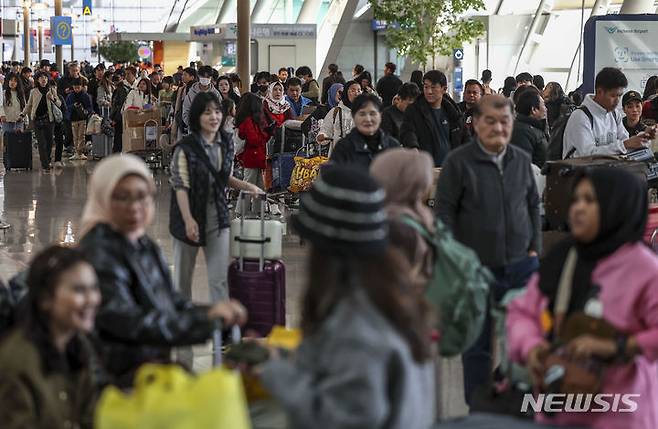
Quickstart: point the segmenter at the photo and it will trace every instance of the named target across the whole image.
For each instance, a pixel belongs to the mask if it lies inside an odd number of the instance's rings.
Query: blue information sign
[[[463,69],[460,67],[455,67],[454,72],[454,80],[453,78],[454,86],[454,90],[457,92],[462,92],[463,90]]]
[[[458,61],[460,61],[464,59],[464,50],[461,48],[457,49],[453,49],[453,58]]]
[[[73,36],[72,31],[72,21],[71,17],[59,16],[52,16],[51,19],[51,29],[52,41],[53,45],[71,45]]]

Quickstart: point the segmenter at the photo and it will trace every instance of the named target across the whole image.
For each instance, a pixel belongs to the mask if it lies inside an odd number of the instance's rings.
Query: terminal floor
[[[78,232],[90,176],[96,163],[92,161],[66,161],[64,167],[45,172],[39,170],[38,153],[34,152],[34,170],[5,172],[0,162],[0,218],[11,224],[11,228],[0,232],[0,276],[5,282],[19,271],[26,268],[34,254],[51,244],[61,243],[74,244],[79,240]],[[287,326],[298,327],[300,316],[299,304],[305,276],[305,250],[296,236],[287,235],[284,240],[284,259],[286,266]],[[461,416],[467,411],[462,399],[462,372],[460,359],[440,362],[441,407],[443,416]],[[166,174],[159,170],[154,175],[158,191],[156,198],[156,214],[154,223],[149,230],[149,234],[162,248],[168,261],[173,261],[172,241],[168,231],[168,220],[170,189]],[[208,291],[204,257],[199,255],[194,277],[193,300],[202,303],[208,301]],[[210,366],[210,345],[195,347],[194,369],[203,370]]]

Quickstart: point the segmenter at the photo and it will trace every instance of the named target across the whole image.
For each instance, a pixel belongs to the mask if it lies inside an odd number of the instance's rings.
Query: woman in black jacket
[[[401,146],[397,140],[380,129],[381,121],[382,101],[374,94],[362,94],[355,99],[352,104],[352,116],[354,123],[354,127],[351,132],[337,143],[332,152],[330,160],[335,164],[349,164],[368,170],[370,164],[376,155],[384,150]]]
[[[556,82],[549,82],[545,87],[543,91],[543,98],[544,98],[547,110],[547,117],[549,129],[552,129],[557,120],[562,116],[572,111],[575,107],[571,101],[565,94],[560,84]]]
[[[197,306],[174,291],[167,264],[158,245],[146,235],[146,229],[153,219],[155,186],[151,172],[139,158],[127,154],[108,157],[97,166],[91,178],[87,202],[83,214],[80,248],[96,271],[102,296],[102,304],[97,316],[96,324],[101,344],[101,355],[112,381],[119,386],[131,386],[135,370],[145,362],[166,362],[170,360],[171,348],[202,343],[211,337],[216,319],[223,319],[226,324],[244,323],[247,313],[241,305],[233,301],[219,302],[210,307]]]

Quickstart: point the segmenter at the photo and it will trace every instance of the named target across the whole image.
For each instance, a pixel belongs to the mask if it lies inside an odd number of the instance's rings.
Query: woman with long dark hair
[[[37,72],[36,76],[37,84],[35,88],[31,90],[28,100],[21,114],[21,119],[27,116],[32,123],[39,147],[39,155],[42,169],[48,171],[51,167],[51,158],[54,136],[55,117],[53,113],[55,109],[61,109],[62,104],[56,90],[49,85],[49,75],[44,72]]]
[[[352,129],[354,124],[352,114],[352,104],[358,96],[362,94],[362,88],[359,82],[355,81],[349,81],[344,86],[340,100],[337,106],[329,110],[325,117],[321,127],[320,132],[317,137],[317,141],[322,144],[330,144],[331,151],[336,143],[349,134]]]
[[[363,428],[376,429],[429,428],[434,421],[434,380],[430,346],[430,327],[428,306],[409,282],[410,267],[404,257],[388,245],[388,221],[384,206],[385,193],[367,173],[343,166],[327,166],[315,181],[310,192],[302,197],[299,214],[292,218],[294,229],[311,245],[308,270],[309,276],[302,306],[303,341],[292,359],[273,357],[256,371],[267,389],[285,410],[293,428]]]
[[[531,278],[524,294],[510,304],[507,316],[507,339],[511,357],[515,362],[527,364],[536,392],[567,393],[570,385],[580,382],[579,391],[604,394],[592,403],[597,412],[586,406],[583,413],[559,412],[537,415],[537,420],[557,425],[612,429],[620,428],[651,429],[658,427],[658,376],[658,257],[643,241],[648,211],[647,182],[626,170],[615,168],[601,168],[581,172],[574,179],[574,187],[569,211],[570,237],[555,246],[543,260],[539,272]],[[615,396],[628,395],[635,405],[633,412],[617,412]],[[625,403],[622,408],[628,409],[633,404]],[[594,384],[585,381],[594,379]]]
[[[266,167],[266,145],[273,133],[274,122],[264,114],[263,101],[258,95],[251,93],[245,93],[242,97],[236,113],[235,126],[238,130],[238,136],[245,141],[245,146],[243,152],[238,155],[238,159],[242,164],[244,168],[244,180],[262,189],[264,186],[262,172]]]
[[[28,292],[26,299],[20,303],[22,318],[4,340],[0,349],[0,420],[3,428],[11,429],[30,428],[70,428],[92,429],[97,388],[95,355],[86,335],[93,330],[97,309],[100,303],[100,296],[95,271],[82,252],[69,248],[53,246],[38,254],[31,264],[27,278]]]
[[[516,90],[517,86],[516,80],[513,76],[509,76],[505,78],[505,79],[503,88],[499,92],[504,95],[506,98],[510,98],[513,92]]]
[[[654,75],[649,78],[646,83],[643,94],[643,102],[654,98],[658,92],[658,76]]]
[[[220,94],[222,100],[229,99],[233,100],[236,106],[238,103],[239,105],[240,97],[235,91],[233,85],[229,76],[225,75],[219,77],[217,83],[217,88]]]
[[[0,120],[2,123],[2,131],[5,133],[17,131],[23,127],[23,122],[20,117],[21,113],[24,108],[26,103],[26,99],[19,76],[11,72],[5,79],[3,87],[4,95],[2,104],[0,107]]]
[[[114,86],[112,82],[113,74],[112,72],[107,71],[103,74],[103,78],[99,81],[96,97],[99,108],[103,111],[104,109],[107,110],[109,116],[109,109],[111,105],[112,96],[114,91]]]
[[[139,109],[152,108],[157,102],[157,98],[151,93],[151,84],[149,78],[141,78],[138,82],[135,88],[129,93],[123,108],[124,111],[130,108],[135,108]]]
[[[547,109],[547,117],[549,128],[550,129],[554,126],[555,122],[563,115],[567,114],[570,109],[572,108],[573,104],[567,96],[559,83],[552,81],[546,85],[542,93]]]
[[[414,70],[411,74],[410,81],[411,83],[415,83],[418,87],[420,89],[424,88],[423,87],[423,72],[420,70]]]

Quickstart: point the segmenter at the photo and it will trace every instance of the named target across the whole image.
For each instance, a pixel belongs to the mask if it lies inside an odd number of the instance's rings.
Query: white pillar
[[[317,20],[318,13],[321,5],[321,0],[305,0],[302,5],[301,10],[297,18],[297,24],[315,24]]]
[[[620,10],[620,14],[637,14],[652,13],[654,12],[653,8],[654,0],[625,0]]]

